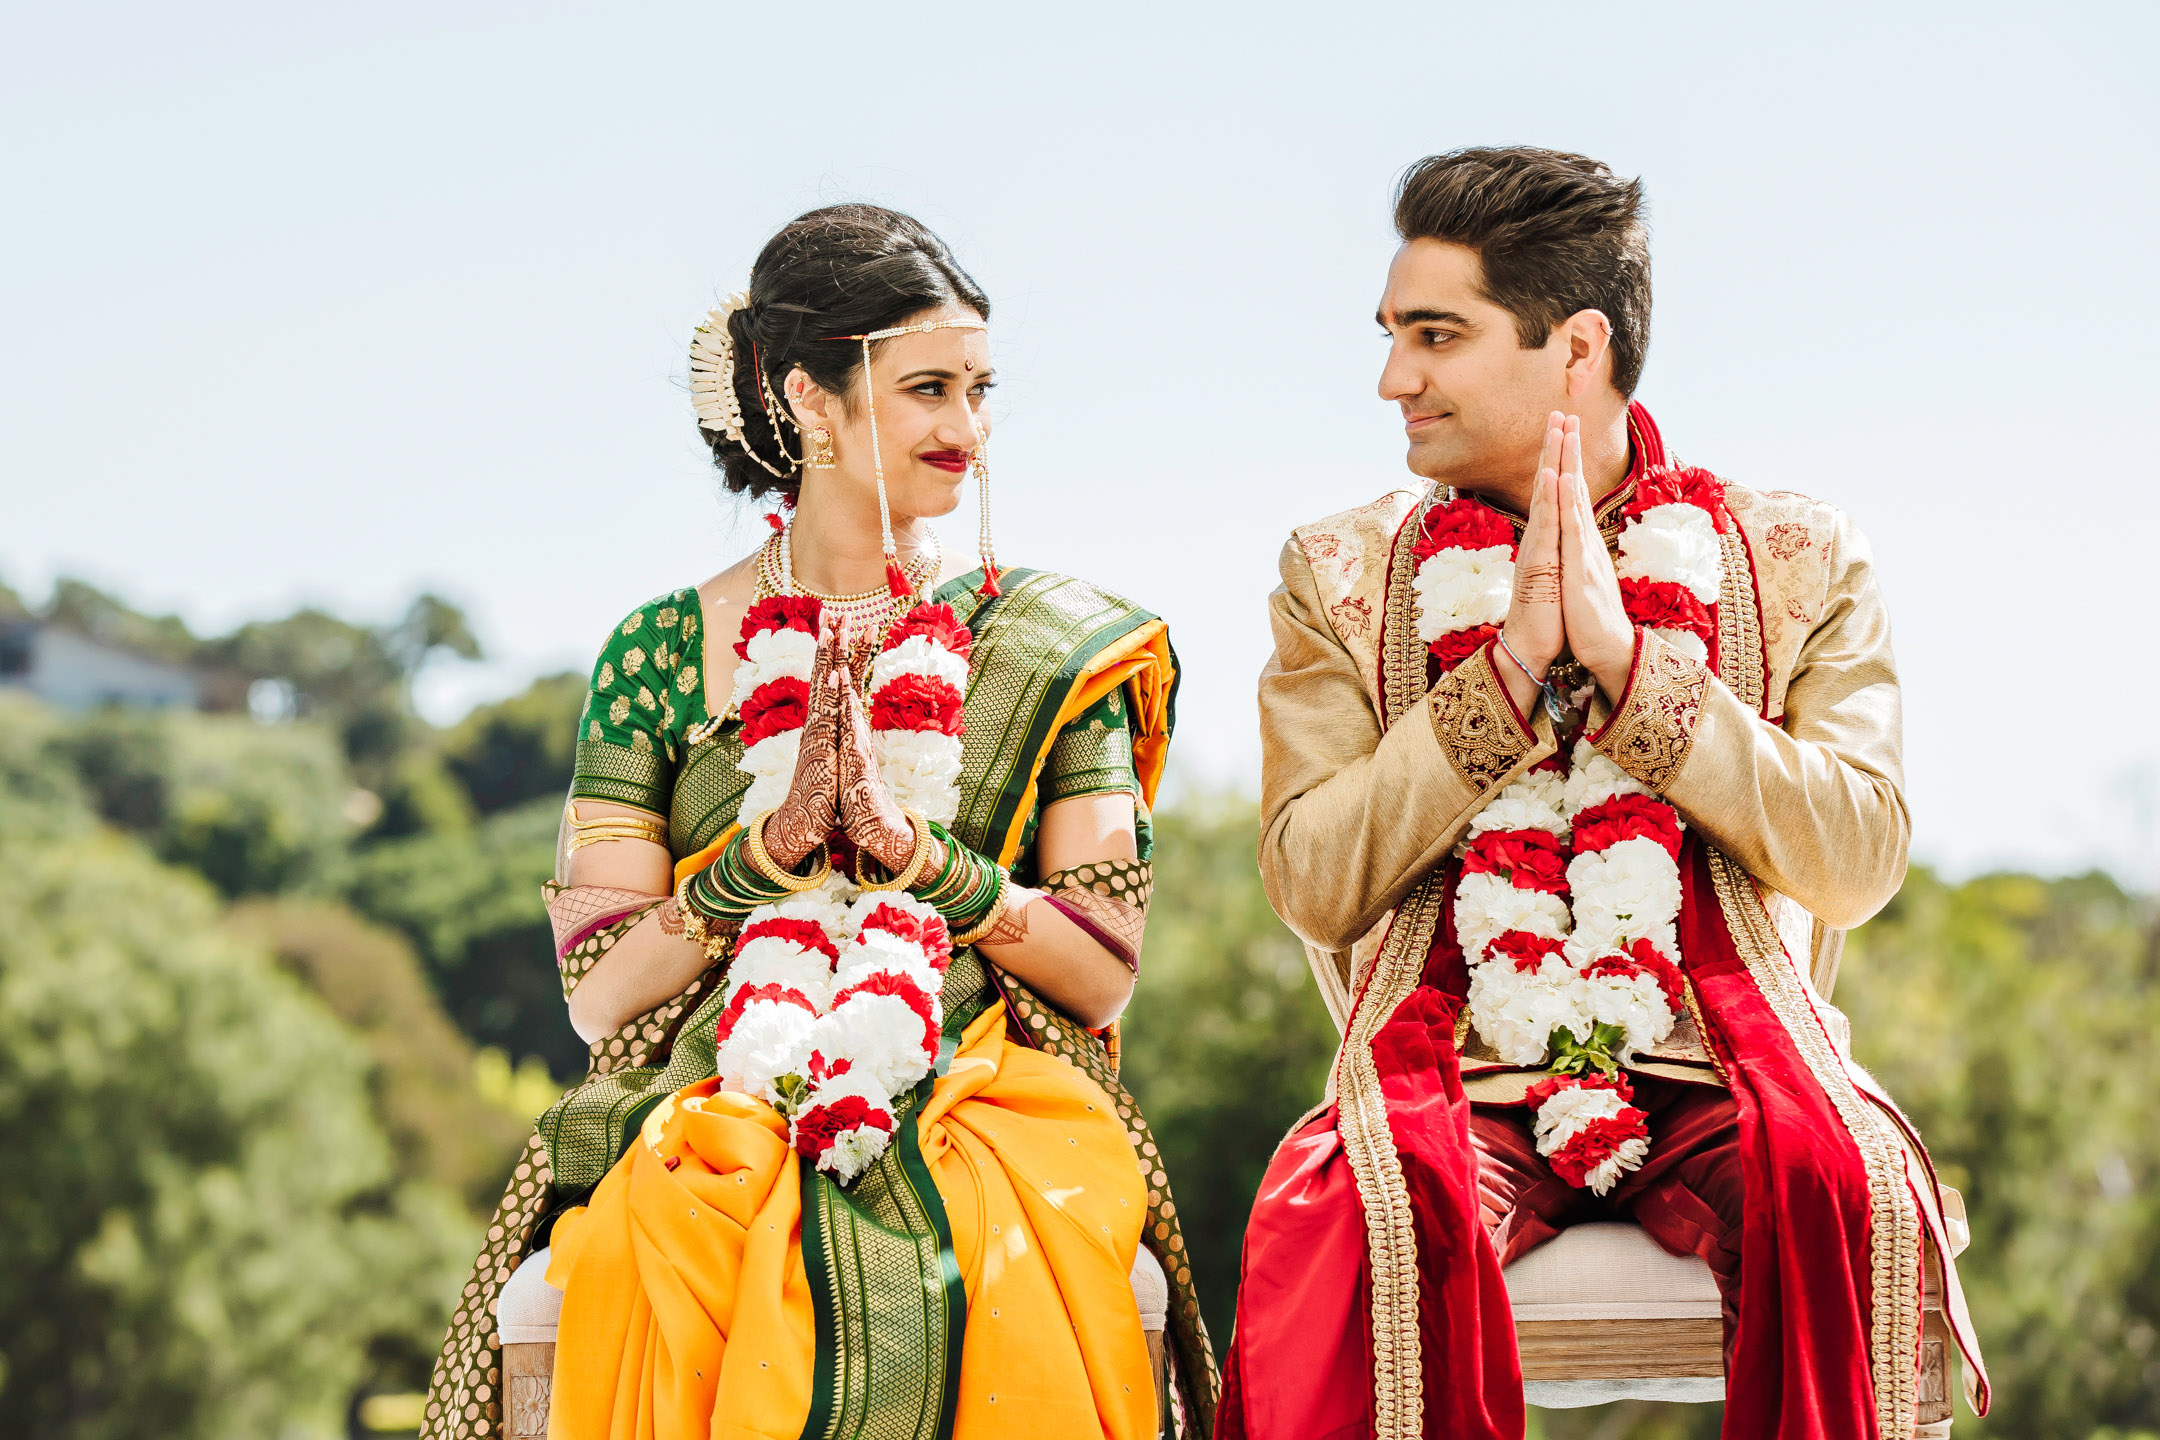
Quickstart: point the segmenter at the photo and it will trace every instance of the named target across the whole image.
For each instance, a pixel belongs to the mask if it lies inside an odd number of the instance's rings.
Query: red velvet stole
[[[1761,992],[1728,933],[1701,844],[1691,830],[1680,857],[1685,890],[1678,924],[1683,960],[1707,1021],[1706,1040],[1723,1067],[1738,1115],[1746,1200],[1742,1234],[1742,1296],[1729,1365],[1724,1437],[1780,1436],[1795,1440],[1875,1440],[1878,1435],[1870,1358],[1871,1258],[1869,1238],[1870,1190],[1864,1162],[1838,1112]]]
[[[1870,1306],[1869,1187],[1863,1162],[1836,1110],[1762,995],[1728,933],[1700,844],[1691,831],[1681,857],[1684,892],[1679,924],[1683,958],[1738,1111],[1746,1201],[1742,1236],[1743,1282],[1722,1431],[1729,1440],[1878,1440],[1869,1352]],[[1394,1141],[1414,1211],[1420,1286],[1419,1356],[1426,1440],[1519,1440],[1525,1426],[1513,1322],[1494,1251],[1479,1219],[1476,1162],[1453,1036],[1468,977],[1453,935],[1451,895],[1436,930],[1422,979],[1376,1036],[1373,1048]],[[1242,1288],[1215,1440],[1361,1440],[1372,1433],[1369,1265],[1361,1206],[1330,1106],[1283,1142],[1263,1182],[1246,1236]]]

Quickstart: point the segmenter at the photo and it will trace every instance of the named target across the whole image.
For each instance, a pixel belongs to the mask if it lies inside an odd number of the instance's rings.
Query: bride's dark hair
[[[845,402],[863,354],[861,344],[832,342],[828,337],[863,334],[896,326],[927,310],[960,304],[987,321],[991,305],[978,284],[958,265],[945,243],[919,221],[898,212],[866,204],[842,204],[811,211],[790,222],[765,245],[752,269],[748,304],[734,312],[728,322],[735,353],[734,381],[748,450],[717,429],[703,430],[729,491],[755,498],[776,492],[793,495],[800,487],[802,438],[784,418],[777,435],[759,389],[756,366],[761,368],[784,417],[783,378],[799,365],[822,389]]]

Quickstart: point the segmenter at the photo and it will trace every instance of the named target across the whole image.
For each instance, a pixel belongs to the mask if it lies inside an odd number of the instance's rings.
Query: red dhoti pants
[[[1723,1089],[1633,1075],[1634,1104],[1648,1115],[1652,1144],[1642,1168],[1624,1175],[1603,1198],[1559,1180],[1537,1151],[1532,1136],[1532,1112],[1525,1106],[1473,1105],[1469,1130],[1477,1155],[1481,1218],[1503,1267],[1569,1226],[1596,1220],[1633,1219],[1669,1254],[1698,1256],[1708,1264],[1720,1289],[1728,1348],[1737,1319],[1743,1191],[1735,1105]]]

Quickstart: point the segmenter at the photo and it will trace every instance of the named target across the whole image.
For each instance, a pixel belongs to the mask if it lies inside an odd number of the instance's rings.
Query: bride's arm
[[[551,908],[573,915],[582,901],[610,894],[638,894],[660,902],[626,932],[570,990],[567,999],[570,1023],[588,1044],[614,1033],[634,1018],[680,994],[709,964],[702,947],[685,938],[682,917],[671,892],[672,862],[666,846],[639,839],[613,839],[591,844],[570,857],[568,885]],[[648,812],[606,802],[579,801],[578,814],[587,821],[609,815],[648,817]],[[558,921],[557,946],[569,938]]]
[[[1033,889],[1008,885],[1003,916],[978,945],[987,957],[1083,1025],[1097,1029],[1117,1019],[1134,991],[1138,943],[1137,922],[1144,910],[1098,896],[1076,878],[1069,889]],[[1127,792],[1083,795],[1050,805],[1043,813],[1035,844],[1039,871],[1053,885],[1074,871],[1135,862],[1138,853],[1135,802]],[[1129,934],[1132,942],[1129,957],[1112,951]]]

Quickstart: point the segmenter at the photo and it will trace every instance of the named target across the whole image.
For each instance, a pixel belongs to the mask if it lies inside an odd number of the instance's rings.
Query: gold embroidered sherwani
[[[1956,1280],[1938,1186],[1916,1134],[1850,1055],[1847,1023],[1827,1001],[1844,935],[1894,896],[1905,870],[1910,825],[1902,791],[1899,694],[1886,615],[1865,538],[1837,508],[1799,495],[1729,486],[1716,672],[1645,633],[1618,710],[1594,700],[1585,734],[1607,756],[1674,805],[1693,832],[1743,971],[1844,1127],[1867,1170],[1867,1359],[1880,1435],[1904,1437],[1915,1424],[1922,1270],[1940,1275],[1947,1326],[1964,1356],[1968,1399],[1984,1408],[1985,1378]],[[1292,533],[1270,607],[1276,649],[1258,684],[1264,752],[1261,875],[1274,908],[1305,944],[1320,991],[1344,1038],[1328,1089],[1363,1211],[1373,1326],[1374,1435],[1413,1435],[1427,1387],[1417,1349],[1419,1262],[1373,1042],[1416,986],[1441,915],[1448,861],[1472,819],[1508,782],[1555,750],[1551,720],[1517,715],[1486,649],[1428,687],[1424,648],[1415,636],[1411,546],[1399,538],[1424,491],[1407,488]],[[1748,1055],[1709,1042],[1692,966],[1688,1007],[1671,1037],[1632,1069],[1717,1086]],[[1503,1065],[1460,1016],[1453,1036],[1465,1093],[1476,1101],[1515,1101],[1539,1074]],[[1601,527],[1613,542],[1632,483],[1599,505]]]

